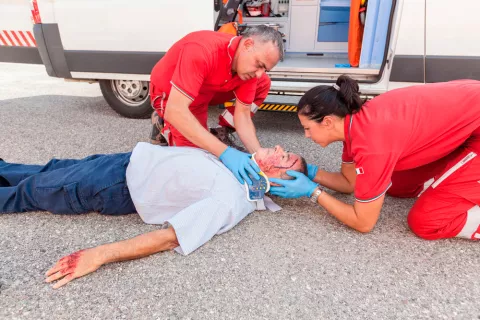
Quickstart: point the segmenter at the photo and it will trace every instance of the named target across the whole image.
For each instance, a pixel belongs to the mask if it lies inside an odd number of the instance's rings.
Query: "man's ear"
[[[254,47],[254,40],[252,38],[249,38],[245,39],[245,40],[243,44],[244,48],[249,51],[250,50]]]

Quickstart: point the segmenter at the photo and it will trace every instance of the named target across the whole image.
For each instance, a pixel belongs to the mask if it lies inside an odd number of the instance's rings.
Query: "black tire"
[[[105,99],[112,109],[122,116],[129,118],[142,119],[148,118],[152,115],[153,110],[150,104],[149,91],[149,82],[134,81],[132,85],[137,86],[141,85],[141,89],[138,96],[134,100],[130,100],[130,105],[128,102],[129,99],[123,96],[121,92],[116,89],[119,85],[119,80],[100,80],[99,83],[101,91]]]

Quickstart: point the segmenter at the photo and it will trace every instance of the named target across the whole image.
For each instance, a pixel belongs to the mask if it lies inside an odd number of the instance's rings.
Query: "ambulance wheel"
[[[124,117],[140,119],[148,118],[151,116],[152,110],[149,97],[149,82],[145,81],[131,80],[100,80],[99,82],[101,91],[104,97],[111,108]]]

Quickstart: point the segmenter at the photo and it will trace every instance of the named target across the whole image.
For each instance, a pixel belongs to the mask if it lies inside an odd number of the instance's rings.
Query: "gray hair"
[[[284,55],[284,48],[282,35],[280,32],[269,26],[263,25],[256,25],[258,26],[253,26],[246,29],[247,30],[241,34],[245,38],[253,37],[260,40],[261,43],[265,43],[272,42],[277,48],[279,52],[280,61],[283,61]]]

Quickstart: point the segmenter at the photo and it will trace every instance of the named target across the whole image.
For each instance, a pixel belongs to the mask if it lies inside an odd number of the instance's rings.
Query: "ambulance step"
[[[266,102],[259,106],[259,110],[266,111],[287,112],[296,112],[297,110],[297,105],[292,104],[288,104],[270,103]],[[226,107],[230,107],[234,105],[234,103],[232,102],[227,102],[223,105]]]

